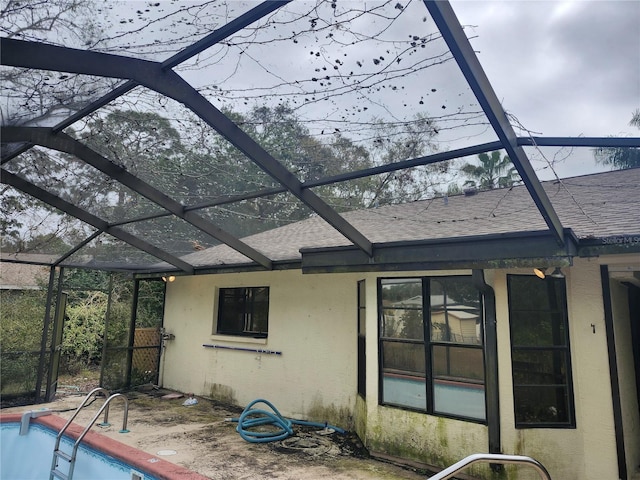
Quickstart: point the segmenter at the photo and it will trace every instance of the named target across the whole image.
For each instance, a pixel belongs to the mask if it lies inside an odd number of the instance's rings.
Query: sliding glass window
[[[424,411],[429,413],[481,421],[486,419],[485,404],[483,326],[481,295],[472,283],[471,276],[433,277],[379,279],[379,310],[381,385],[380,400],[383,404]]]

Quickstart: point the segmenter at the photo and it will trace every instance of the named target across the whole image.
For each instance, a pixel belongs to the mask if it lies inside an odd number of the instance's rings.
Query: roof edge
[[[570,265],[573,257],[578,254],[578,240],[570,229],[563,229],[564,245],[560,247],[555,236],[546,230],[477,236],[450,238],[435,240],[396,242],[374,245],[374,254],[372,258],[364,256],[353,247],[333,247],[310,249],[301,249],[303,273],[332,273],[357,271],[414,270],[428,270],[488,268],[505,268],[563,266]]]

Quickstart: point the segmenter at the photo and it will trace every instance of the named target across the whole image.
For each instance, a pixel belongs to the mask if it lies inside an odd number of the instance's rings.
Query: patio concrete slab
[[[248,479],[313,480],[318,479],[347,480],[414,480],[427,478],[426,473],[370,458],[355,434],[327,433],[318,428],[294,426],[294,435],[282,441],[266,443],[250,443],[242,439],[236,431],[237,424],[226,420],[240,415],[241,410],[198,397],[197,405],[183,406],[187,397],[162,399],[161,396],[172,392],[155,390],[150,392],[129,392],[128,433],[119,433],[122,427],[124,402],[114,401],[110,406],[108,427],[94,426],[92,430],[123,443],[187,468],[213,480]],[[59,396],[54,402],[35,406],[4,408],[1,413],[16,413],[34,409],[49,408],[65,419],[70,418],[84,397],[85,393]],[[98,411],[104,400],[99,398],[82,409],[74,422],[84,427]]]

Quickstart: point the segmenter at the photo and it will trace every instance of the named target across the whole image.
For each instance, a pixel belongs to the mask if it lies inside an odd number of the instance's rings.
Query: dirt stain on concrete
[[[110,409],[109,418],[112,425],[105,428],[94,426],[95,431],[153,455],[175,451],[172,455],[161,457],[165,460],[181,465],[214,480],[268,479],[285,480],[411,480],[424,479],[425,475],[419,472],[371,458],[359,438],[353,432],[329,434],[315,427],[295,426],[293,435],[282,441],[263,443],[251,443],[243,440],[236,430],[237,424],[228,420],[239,417],[242,409],[204,398],[196,397],[198,404],[184,407],[185,397],[166,400],[160,398],[168,392],[155,389],[147,392],[129,392],[128,434],[119,433],[123,406],[117,401]],[[85,394],[60,396],[54,403],[36,406],[57,410],[62,417],[69,419]],[[100,399],[82,410],[76,418],[76,423],[85,426],[102,404]],[[32,409],[32,407],[5,408],[2,412],[20,412]]]

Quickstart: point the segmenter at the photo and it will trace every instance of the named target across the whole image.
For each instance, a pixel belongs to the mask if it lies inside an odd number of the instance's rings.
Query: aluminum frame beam
[[[163,68],[170,68],[176,66],[243,29],[249,25],[269,14],[292,0],[267,0],[216,30],[190,46],[177,53],[162,63]],[[81,119],[135,88],[140,84],[130,79],[109,92],[53,127],[54,132],[61,131]],[[32,145],[25,144],[19,147],[3,157],[0,161],[1,165],[30,149]]]
[[[105,232],[100,230],[96,230],[96,231],[84,240],[65,253],[52,263],[52,266],[58,266],[67,259],[90,243],[92,241]]]
[[[1,179],[1,183],[9,185],[56,208],[61,211],[82,221],[132,246],[166,262],[187,273],[194,274],[194,267],[181,259],[133,235],[118,227],[110,226],[108,222],[35,185],[4,169],[0,169]]]
[[[565,240],[564,245],[559,245],[549,230],[517,232],[506,234],[497,234],[412,241],[402,241],[377,244],[373,264],[363,253],[352,246],[301,248],[303,273],[330,273],[343,272],[434,270],[518,268],[532,266],[540,266],[544,267],[568,265],[571,258],[578,254],[579,241],[568,228],[563,233]]]
[[[640,147],[640,137],[535,137],[517,137],[517,143],[521,146],[537,146],[541,147],[545,146],[558,147],[580,147],[613,148],[636,148]]]
[[[50,128],[36,127],[1,127],[0,134],[2,141],[12,142],[25,141],[59,151],[71,154],[148,199],[168,211],[175,216],[180,218],[268,269],[272,268],[272,261],[264,255],[194,212],[185,211],[184,206],[159,190],[109,160],[77,140],[62,132],[54,134]]]
[[[502,143],[497,141],[446,151],[402,161],[350,172],[314,180],[303,182],[302,187],[306,189],[348,181],[404,169],[427,165],[503,149]],[[517,137],[518,145],[525,146],[610,147],[640,147],[640,138],[627,137],[621,138],[603,137]],[[244,194],[230,195],[220,197],[211,201],[184,207],[187,210],[196,210],[284,193],[288,190],[283,187],[272,187]]]
[[[277,181],[370,257],[373,257],[373,245],[368,239],[311,190],[303,189],[301,181],[289,171],[263,148],[214,106],[193,87],[172,70],[165,70],[161,63],[127,57],[55,46],[36,42],[30,42],[2,37],[0,41],[0,49],[3,53],[0,59],[2,65],[117,78],[131,79],[148,88],[171,98],[183,104],[224,137],[269,175]]]
[[[624,138],[594,137],[590,138],[546,137],[516,137],[514,132],[451,7],[448,2],[424,0],[426,6],[432,16],[498,136],[501,140],[484,146],[491,146],[483,151],[505,148],[509,154],[539,210],[558,242],[562,244],[562,227],[552,205],[541,186],[521,146],[640,147],[640,138]],[[296,194],[298,188],[301,196],[311,188],[430,163],[447,160],[452,152],[434,155],[304,183],[284,182],[268,170],[269,158],[265,159],[265,167],[257,162],[266,172],[280,182],[283,186],[242,195],[224,197],[205,204],[182,207],[187,212],[213,206],[290,191],[313,209],[306,201]],[[158,66],[171,77],[175,75],[170,69],[278,9],[291,0],[276,0],[264,2],[161,63],[129,59],[149,68],[148,74]],[[137,79],[129,79],[124,83],[70,117],[53,127],[54,132],[60,131],[70,125],[141,84]],[[27,143],[3,156],[1,160],[2,165],[32,146]],[[2,64],[5,64],[7,53],[11,53],[12,39],[1,38],[0,45],[3,53]],[[204,112],[210,120],[200,117],[216,129],[229,126],[218,122],[212,112]],[[359,245],[339,228],[333,226],[367,253],[370,243],[363,236]],[[179,88],[174,91],[170,81],[163,88],[175,94],[178,101],[185,92]],[[469,147],[473,153],[460,153],[457,157],[481,152],[482,146]],[[291,173],[285,170],[274,172],[288,180],[288,174],[296,180]],[[148,87],[167,95],[172,95],[153,87],[151,82]],[[338,213],[327,206],[329,215]],[[93,52],[85,52],[92,55],[106,55]],[[119,73],[115,78],[128,78]],[[167,216],[171,213],[153,216]]]
[[[504,110],[449,2],[445,0],[423,0],[431,16],[435,22],[457,63],[485,113],[489,121],[514,165],[546,223],[559,245],[564,245],[563,228],[561,222],[546,193],[543,189],[524,150],[518,143],[516,134],[508,119]]]

